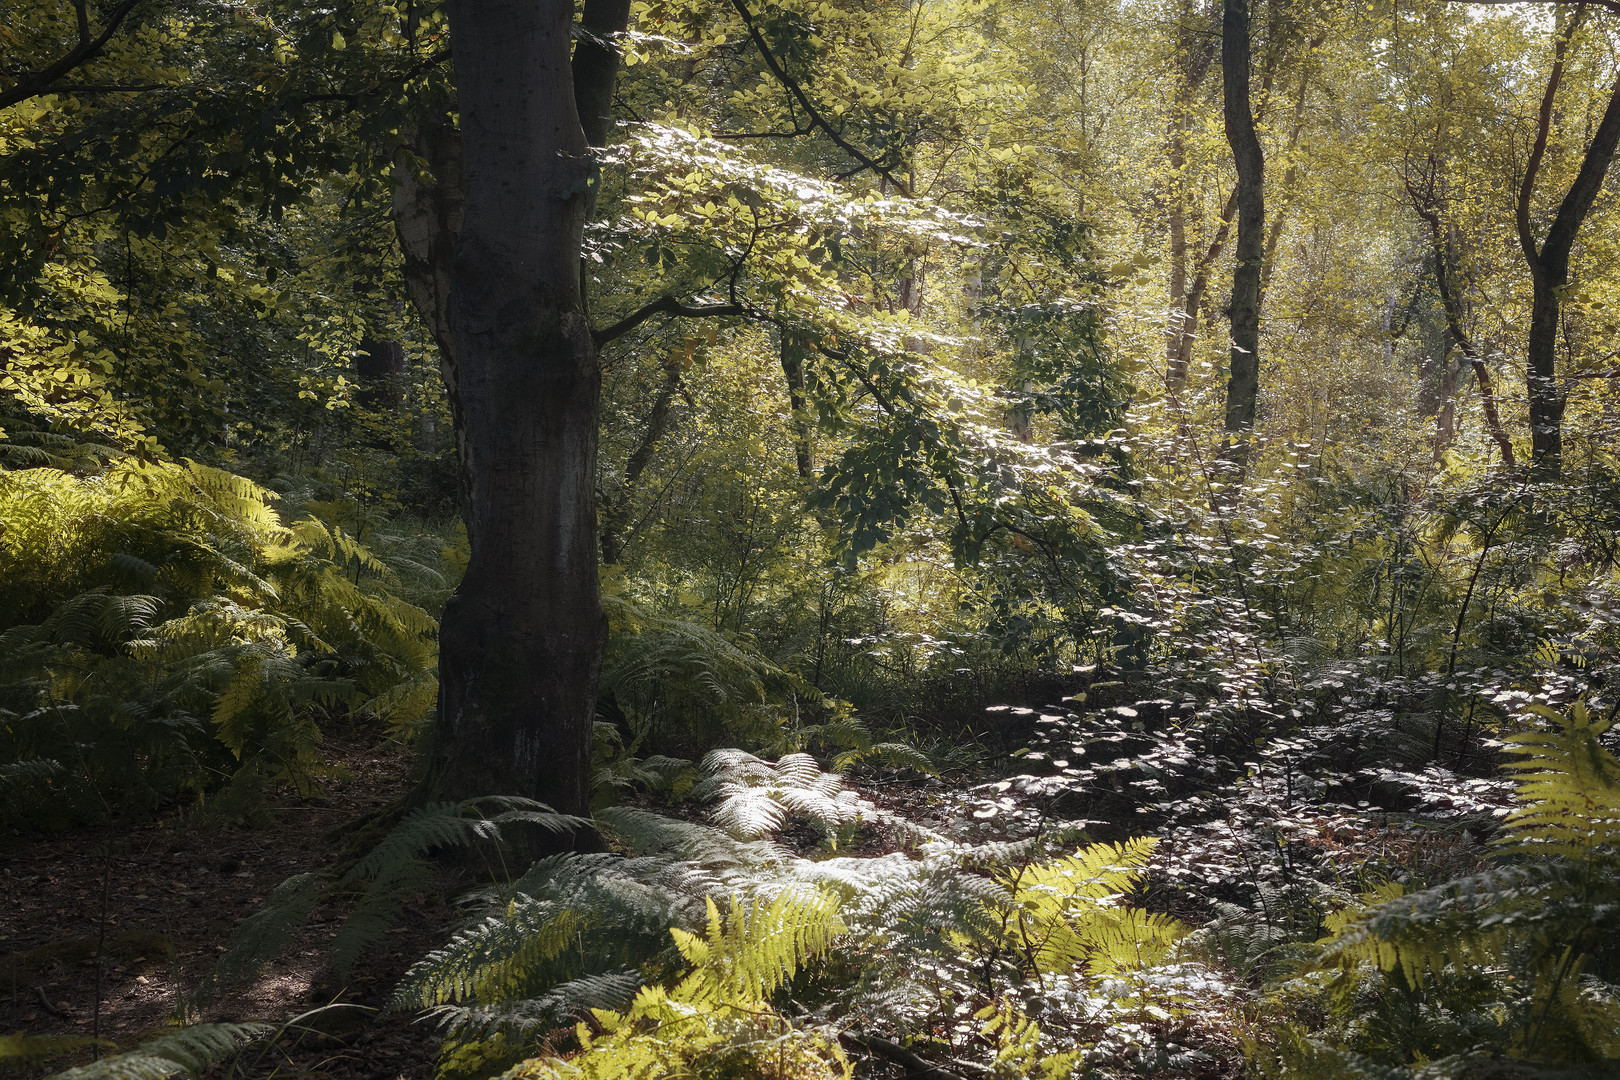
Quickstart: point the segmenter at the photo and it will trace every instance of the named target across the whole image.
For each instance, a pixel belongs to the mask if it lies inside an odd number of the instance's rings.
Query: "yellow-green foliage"
[[[1066,858],[1007,871],[1002,876],[1009,892],[1006,925],[1007,942],[1033,974],[1065,973],[1083,965],[1088,972],[1098,976],[1160,963],[1187,928],[1171,917],[1131,907],[1126,901],[1140,882],[1157,842],[1144,836],[1118,844],[1093,844]]]
[[[160,464],[126,461],[86,477],[49,467],[0,472],[0,799],[40,806],[48,822],[83,816],[111,803],[156,802],[182,791],[206,792],[221,777],[306,782],[317,764],[322,710],[368,708],[398,722],[432,707],[422,685],[433,669],[436,625],[426,613],[391,594],[391,571],[350,536],[311,517],[285,527],[274,506],[276,495],[244,478],[194,463]],[[130,760],[141,763],[141,776],[131,778]]]
[[[986,1021],[981,1034],[995,1045],[996,1053],[991,1068],[991,1076],[1017,1077],[1021,1080],[1067,1080],[1084,1056],[1079,1048],[1053,1053],[1045,1051],[1041,1026],[1004,1001],[979,1011],[976,1018]]]
[[[1499,856],[1557,856],[1573,859],[1614,858],[1620,854],[1620,761],[1597,741],[1610,724],[1592,715],[1583,702],[1574,704],[1567,720],[1543,706],[1530,709],[1558,726],[1507,736],[1507,750],[1522,757],[1505,768],[1516,776],[1520,806],[1508,816],[1497,850]]]
[[[836,1040],[826,1030],[799,1028],[769,1007],[769,998],[805,965],[827,952],[836,936],[844,931],[836,899],[827,892],[787,891],[770,900],[734,901],[726,918],[712,899],[708,900],[708,928],[702,936],[675,929],[670,932],[691,970],[672,987],[644,986],[627,1011],[593,1010],[593,1023],[580,1023],[576,1029],[582,1052],[567,1060],[548,1056],[525,1062],[506,1075],[525,1080],[570,1077],[635,1080],[665,1077],[752,1077],[780,1080],[851,1076],[851,1069]]]

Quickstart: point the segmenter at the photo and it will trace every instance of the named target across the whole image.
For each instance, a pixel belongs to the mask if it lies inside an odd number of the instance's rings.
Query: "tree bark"
[[[393,205],[396,228],[404,263],[404,277],[407,293],[438,347],[441,373],[450,405],[458,459],[458,508],[471,536],[472,512],[470,501],[473,467],[459,395],[455,345],[450,327],[449,304],[454,247],[461,226],[465,203],[461,140],[451,116],[452,106],[449,102],[435,101],[421,109],[396,157]]]
[[[805,393],[806,384],[805,363],[807,348],[792,332],[785,329],[780,332],[780,357],[787,386],[791,412],[790,423],[793,436],[797,471],[800,478],[807,481],[811,478],[813,469],[810,426],[805,417],[806,402]]]
[[[440,630],[440,699],[431,788],[440,799],[509,793],[534,798],[568,813],[588,813],[592,721],[605,627],[598,586],[595,479],[601,377],[581,286],[580,249],[594,169],[576,102],[570,40],[574,9],[571,0],[451,0],[449,13],[458,88],[466,203],[449,275],[448,318],[461,408],[472,466],[469,502],[472,548],[466,575],[447,606]]]
[[[1238,233],[1230,315],[1232,339],[1225,419],[1229,443],[1225,456],[1241,469],[1246,462],[1248,441],[1256,420],[1259,362],[1260,293],[1264,256],[1263,156],[1250,103],[1250,16],[1248,0],[1224,0],[1222,59],[1225,133],[1232,150],[1238,179],[1236,191]]]

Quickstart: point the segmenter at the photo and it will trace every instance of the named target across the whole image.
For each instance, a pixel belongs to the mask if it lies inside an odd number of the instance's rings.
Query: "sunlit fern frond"
[[[724,918],[712,897],[706,897],[707,927],[702,937],[675,927],[670,930],[684,958],[697,969],[675,989],[674,996],[683,1001],[760,1005],[804,966],[829,948],[833,939],[848,929],[838,914],[838,897],[826,891],[789,889],[771,898],[757,897],[751,900],[734,897]]]
[[[1138,886],[1157,843],[1153,838],[1139,838],[1119,844],[1093,844],[1066,858],[1004,871],[1001,877],[1008,891],[1006,902],[1016,928],[1008,944],[1023,953],[1026,963],[1039,972],[1062,972],[1081,965],[1096,975],[1144,967],[1161,961],[1187,929],[1174,919],[1129,906],[1129,898]]]
[[[1589,712],[1585,704],[1577,701],[1567,718],[1541,706],[1530,710],[1554,721],[1555,727],[1506,736],[1507,751],[1521,757],[1505,767],[1517,780],[1520,806],[1505,819],[1497,850],[1500,854],[1516,856],[1558,856],[1577,859],[1589,858],[1596,849],[1606,849],[1611,857],[1620,857],[1620,761],[1598,741],[1609,725]]]

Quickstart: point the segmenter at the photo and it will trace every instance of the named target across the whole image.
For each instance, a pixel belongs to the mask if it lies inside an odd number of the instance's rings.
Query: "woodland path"
[[[0,834],[0,1031],[89,1036],[96,1030],[123,1050],[167,1030],[183,999],[202,985],[235,929],[287,877],[325,865],[342,853],[350,823],[407,791],[407,756],[356,736],[331,738],[325,748],[338,772],[313,799],[288,794],[272,800],[273,823],[259,827],[199,823],[171,810],[152,820],[23,837]],[[247,989],[199,1010],[201,1020],[283,1020],[336,1000],[377,1010],[408,965],[442,941],[452,913],[446,901],[448,882],[433,895],[420,894],[400,925],[358,965],[346,989],[319,985],[325,943],[337,932],[338,915],[318,912],[291,949]],[[408,1016],[342,1009],[324,1012],[313,1031],[277,1039],[271,1054],[254,1072],[279,1075],[414,1080],[431,1076],[437,1040],[432,1026]],[[105,929],[97,1014],[97,945]]]

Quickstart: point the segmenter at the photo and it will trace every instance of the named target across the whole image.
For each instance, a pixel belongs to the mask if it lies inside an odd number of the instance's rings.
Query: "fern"
[[[1553,728],[1506,736],[1506,751],[1524,758],[1505,766],[1517,779],[1520,806],[1506,817],[1497,850],[1502,857],[1559,857],[1579,860],[1620,858],[1620,761],[1598,741],[1609,725],[1593,716],[1583,702],[1576,702],[1567,719],[1542,706],[1529,710],[1554,722]]]
[[[430,714],[436,692],[435,622],[391,590],[399,580],[384,560],[342,531],[311,520],[283,526],[273,493],[239,476],[193,463],[149,464],[123,461],[82,477],[49,467],[0,473],[0,712],[16,717],[0,725],[0,764],[57,760],[66,774],[27,800],[0,791],[19,819],[59,823],[104,812],[109,805],[152,807],[177,796],[204,796],[225,777],[248,804],[247,786],[286,782],[308,791],[320,760],[320,720],[340,708],[383,717],[404,729]]]
[[[97,1062],[54,1074],[48,1080],[158,1080],[182,1072],[198,1075],[209,1066],[236,1054],[246,1043],[269,1034],[273,1030],[270,1025],[254,1023],[217,1023],[194,1025],[182,1028],[173,1034],[148,1041],[131,1051],[102,1058]]]
[[[594,1027],[581,1022],[575,1031],[582,1051],[568,1060],[550,1057],[529,1060],[507,1074],[511,1077],[672,1077],[686,1075],[697,1065],[731,1074],[751,1075],[767,1065],[779,1074],[812,1077],[852,1076],[851,1067],[834,1037],[814,1027],[800,1027],[768,1008],[767,998],[806,964],[824,954],[843,926],[837,915],[837,902],[823,893],[785,893],[774,900],[732,905],[730,916],[723,916],[712,899],[707,901],[708,919],[704,935],[673,931],[677,946],[692,969],[668,990],[653,985],[643,988],[626,1011],[594,1010]]]
[[[1065,859],[1022,867],[1002,873],[1006,891],[1007,946],[1019,954],[1030,971],[1041,974],[1063,972],[1083,965],[1091,974],[1104,975],[1161,962],[1186,930],[1174,919],[1127,906],[1124,899],[1138,885],[1157,842],[1146,837],[1118,845],[1095,844]]]
[[[542,860],[511,884],[488,889],[478,900],[485,912],[414,967],[396,993],[395,1007],[429,1009],[449,1030],[442,1070],[483,1071],[531,1051],[548,1025],[590,1009],[591,1022],[576,1031],[583,1052],[569,1059],[533,1058],[511,1075],[666,1076],[701,1063],[746,1073],[780,1051],[806,1075],[839,1075],[849,1066],[824,1020],[789,1016],[772,1008],[787,987],[839,1010],[900,1028],[939,1022],[938,971],[958,971],[962,993],[982,996],[984,979],[1018,980],[1027,974],[1074,981],[1105,976],[1123,986],[1163,960],[1183,931],[1177,922],[1122,903],[1136,887],[1152,851],[1151,840],[1089,847],[1063,860],[1036,862],[1040,841],[984,845],[957,844],[922,829],[915,849],[871,857],[799,858],[775,842],[770,827],[794,815],[827,824],[862,815],[892,821],[803,754],[767,761],[739,751],[723,751],[707,759],[714,825],[682,821],[627,807],[604,808],[596,824],[622,853],[561,855]],[[1005,1071],[1038,1055],[1052,1057],[1054,1076],[1063,1072],[1038,1026],[1008,1012],[990,1034]],[[1111,991],[1131,1008],[1153,1008],[1145,988]],[[634,1001],[606,1008],[591,996],[633,988]],[[1009,966],[1000,959],[1038,941],[1027,964]]]
[[[294,931],[306,922],[319,900],[321,880],[317,873],[302,873],[285,880],[272,891],[259,910],[245,920],[235,931],[224,953],[215,964],[214,975],[216,982],[226,987],[235,986],[257,975],[260,969],[284,950]]]
[[[349,913],[332,944],[327,960],[332,976],[342,981],[367,949],[393,928],[409,899],[434,870],[427,857],[438,850],[475,847],[480,841],[498,845],[503,827],[514,825],[543,828],[560,834],[584,825],[583,819],[555,813],[540,803],[514,796],[429,805],[411,810],[374,846],[344,870],[294,875],[277,887],[259,911],[241,925],[214,970],[217,981],[230,985],[251,977],[284,948],[293,930],[306,920],[323,897],[335,899],[346,905]],[[501,811],[489,816],[484,806]]]
[[[729,917],[723,919],[713,897],[706,897],[708,923],[705,937],[675,928],[670,930],[683,957],[697,969],[682,983],[689,1000],[699,1004],[762,1005],[806,963],[827,950],[834,936],[848,929],[837,916],[838,901],[830,893],[785,891],[773,899],[757,898],[751,903],[732,898]]]
[[[1493,867],[1425,890],[1381,898],[1363,911],[1334,919],[1319,962],[1339,971],[1339,1008],[1350,1008],[1360,969],[1399,973],[1409,993],[1443,995],[1468,984],[1474,971],[1495,970],[1495,1005],[1480,1004],[1503,1045],[1518,1053],[1568,1063],[1620,1057],[1620,1045],[1614,1041],[1618,968],[1612,944],[1620,924],[1620,764],[1598,740],[1605,728],[1580,704],[1565,719],[1543,710],[1558,726],[1508,737],[1509,750],[1523,758],[1506,767],[1516,775],[1520,802],[1493,843]]]

